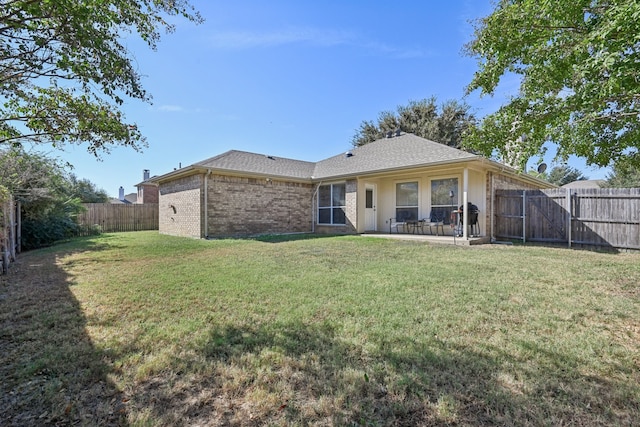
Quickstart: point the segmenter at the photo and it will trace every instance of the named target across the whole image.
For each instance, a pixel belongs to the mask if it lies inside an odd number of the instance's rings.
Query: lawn
[[[86,238],[23,254],[0,281],[0,425],[127,425],[136,426],[247,425],[392,426],[439,425],[637,425],[640,415],[640,254],[613,254],[545,247],[492,245],[460,247],[352,236],[312,238],[308,236],[254,240],[195,240],[159,235],[155,232],[135,232]]]

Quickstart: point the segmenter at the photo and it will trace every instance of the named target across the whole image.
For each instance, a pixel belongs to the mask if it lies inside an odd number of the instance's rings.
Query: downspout
[[[205,238],[209,238],[208,232],[209,228],[208,213],[208,180],[209,176],[212,172],[209,168],[208,170],[204,177],[204,223],[205,231],[204,229]]]
[[[322,183],[322,181],[320,181],[315,190],[312,196],[312,234],[316,233],[315,232],[315,215],[316,211],[315,204],[315,200],[320,187]]]

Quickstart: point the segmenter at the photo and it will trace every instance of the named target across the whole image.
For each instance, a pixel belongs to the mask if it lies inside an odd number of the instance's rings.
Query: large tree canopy
[[[467,104],[452,100],[447,101],[438,107],[436,98],[432,97],[418,101],[410,101],[408,105],[397,107],[397,113],[389,112],[383,112],[379,114],[377,123],[370,121],[363,121],[352,139],[353,146],[360,146],[384,137],[387,132],[401,130],[450,146],[457,147],[461,146],[462,135],[475,125],[475,117],[470,112],[470,108]]]
[[[97,155],[115,145],[124,145],[139,149],[146,142],[133,123],[128,123],[119,108],[125,96],[149,102],[150,97],[143,88],[131,54],[122,43],[122,36],[135,32],[154,50],[159,39],[161,30],[173,31],[173,26],[165,19],[175,14],[196,22],[203,20],[186,0],[0,0],[0,146],[17,145],[25,142],[63,144],[88,144],[88,151]]]
[[[498,154],[505,159],[516,152],[521,168],[530,156],[543,153],[546,140],[557,144],[559,158],[565,159],[570,155],[582,156],[590,165],[607,166],[624,157],[638,163],[640,156],[634,156],[640,145],[640,3],[636,0],[558,0],[552,1],[526,0],[499,0],[492,14],[476,23],[475,37],[466,47],[468,54],[478,59],[479,68],[467,89],[471,92],[478,89],[484,94],[494,94],[502,77],[514,75],[521,78],[519,94],[495,113],[485,117],[481,125],[466,142],[472,147],[486,155]]]

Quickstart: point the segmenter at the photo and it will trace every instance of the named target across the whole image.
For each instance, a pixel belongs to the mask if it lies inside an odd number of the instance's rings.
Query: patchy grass
[[[359,425],[632,425],[640,418],[640,254],[612,254],[526,246],[457,247],[359,237],[301,238],[266,238],[259,240],[190,240],[143,232],[114,234],[81,239],[44,250],[25,253],[0,282],[0,407],[0,425]]]

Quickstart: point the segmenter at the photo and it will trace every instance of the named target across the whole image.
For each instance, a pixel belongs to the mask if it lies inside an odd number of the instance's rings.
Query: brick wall
[[[213,237],[234,236],[281,233],[311,232],[312,226],[312,197],[314,188],[311,184],[270,180],[259,178],[235,177],[212,174],[208,179],[208,229],[206,234]]]
[[[345,206],[346,212],[346,224],[349,229],[350,227],[349,233],[355,233],[357,224],[357,216],[358,212],[357,209],[358,205],[357,196],[357,180],[350,180],[346,182]]]
[[[159,194],[158,187],[154,185],[149,185],[145,184],[143,185],[139,185],[138,188],[137,199],[136,203],[138,204],[159,203]]]
[[[201,187],[203,179],[201,174],[177,179],[159,186],[159,232],[165,234],[188,237],[200,238],[204,236],[201,225],[202,211],[202,194]]]
[[[494,189],[539,189],[540,187],[526,182],[515,177],[499,174],[494,174]],[[490,179],[488,179],[487,185],[490,186]],[[488,176],[491,177],[490,173]]]

